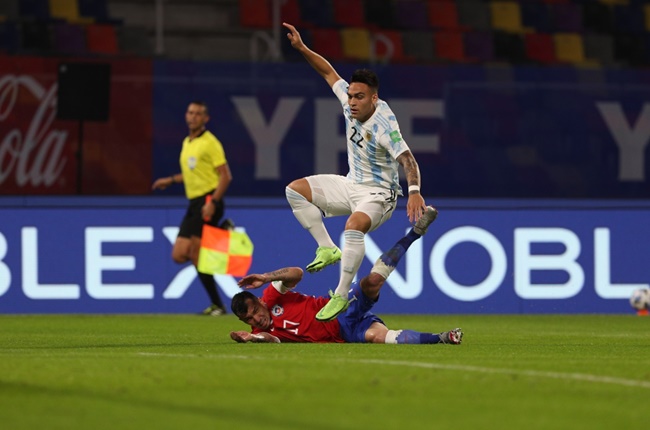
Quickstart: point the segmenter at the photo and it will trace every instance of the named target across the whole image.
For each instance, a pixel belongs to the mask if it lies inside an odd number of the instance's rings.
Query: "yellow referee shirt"
[[[190,141],[189,136],[184,139],[179,161],[183,178],[186,196],[189,200],[206,194],[218,187],[219,179],[215,169],[219,166],[226,164],[225,154],[221,143],[211,132],[206,130],[200,135]]]

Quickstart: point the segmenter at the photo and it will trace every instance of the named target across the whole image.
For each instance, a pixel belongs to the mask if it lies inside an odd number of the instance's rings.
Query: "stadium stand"
[[[339,27],[367,27],[363,4],[363,0],[333,0],[333,17],[335,25]]]
[[[434,49],[432,33],[420,31],[406,31],[402,33],[403,35],[403,39],[404,53],[418,63],[429,63],[434,61]]]
[[[364,28],[345,28],[340,31],[343,53],[343,55],[346,60],[359,61],[369,61],[371,54],[371,37],[369,31]]]
[[[395,6],[395,22],[396,28],[402,29],[423,30],[428,30],[429,28],[427,4],[421,1],[405,0],[396,0],[394,4]]]
[[[54,54],[65,55],[82,55],[86,53],[86,41],[84,28],[80,25],[68,22],[57,22],[52,25],[52,46]]]
[[[468,31],[463,33],[463,39],[465,50],[465,54],[468,61],[477,63],[490,63],[494,61],[494,53],[493,38],[491,32]]]
[[[430,27],[435,29],[459,30],[463,29],[459,22],[458,10],[455,2],[451,1],[439,1],[435,0],[428,3],[428,19]]]
[[[239,0],[239,17],[241,26],[251,28],[271,29],[272,25],[272,14],[270,1],[266,0]]]
[[[465,55],[464,41],[462,32],[458,31],[440,31],[435,33],[434,34],[434,46],[436,58],[446,62],[456,62],[463,63],[468,61]]]
[[[117,55],[119,52],[117,37],[115,26],[108,24],[94,23],[86,26],[86,37],[87,51],[90,53],[110,55]]]
[[[494,1],[489,4],[491,21],[491,27],[495,30],[505,31],[510,32],[523,33],[525,30],[522,24],[521,13],[520,7],[518,3],[510,1]]]
[[[584,64],[586,59],[584,51],[584,46],[582,36],[576,33],[555,33],[553,36],[554,40],[556,57],[559,62],[564,62],[574,64]]]
[[[555,48],[554,41],[550,34],[542,33],[530,33],[525,35],[525,46],[527,58],[532,61],[544,64],[553,64],[557,62],[557,58],[555,52]]]
[[[72,24],[86,24],[94,22],[94,19],[80,16],[78,0],[49,0],[49,11],[52,18],[61,19]]]
[[[274,20],[273,10],[279,10],[279,19],[296,25],[306,40],[333,61],[364,61],[390,63],[503,63],[545,65],[596,65],[641,67],[650,65],[650,3],[643,0],[163,0],[1,0],[0,5],[0,51],[4,54],[54,54],[73,51],[77,55],[132,55],[195,60],[252,61],[304,61],[286,43],[283,29]],[[253,45],[279,54],[253,57]],[[162,16],[162,28],[157,27],[156,15]]]

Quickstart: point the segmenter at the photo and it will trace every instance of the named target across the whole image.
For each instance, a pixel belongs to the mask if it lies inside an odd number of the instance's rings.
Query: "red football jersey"
[[[317,321],[315,317],[319,310],[328,302],[328,298],[310,296],[292,291],[281,294],[270,284],[263,292],[261,300],[265,302],[270,312],[272,320],[272,327],[267,330],[253,329],[252,333],[268,332],[279,338],[282,342],[343,343],[344,339],[340,336],[340,326],[337,320],[326,322]]]

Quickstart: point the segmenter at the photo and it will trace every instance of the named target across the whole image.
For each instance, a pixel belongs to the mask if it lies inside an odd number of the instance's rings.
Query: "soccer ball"
[[[630,298],[630,305],[637,311],[650,309],[650,289],[646,288],[641,288],[634,290]]]

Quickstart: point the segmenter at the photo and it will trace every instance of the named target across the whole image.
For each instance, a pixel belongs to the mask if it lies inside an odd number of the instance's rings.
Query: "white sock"
[[[402,330],[389,330],[386,334],[385,341],[386,344],[397,344],[397,337],[401,334]]]
[[[287,200],[293,211],[293,214],[302,226],[309,231],[319,246],[334,247],[336,246],[329,235],[324,225],[321,212],[319,208],[308,201],[305,197],[288,187],[286,187],[285,192]]]
[[[365,235],[363,232],[354,230],[344,230],[344,245],[341,258],[341,271],[340,280],[335,292],[343,297],[347,298],[351,284],[362,262],[365,252]]]

